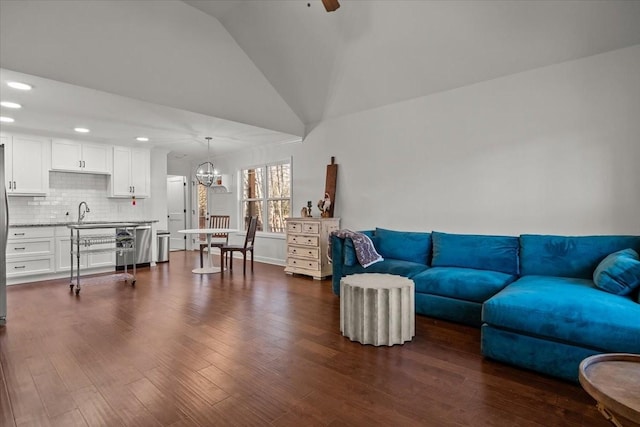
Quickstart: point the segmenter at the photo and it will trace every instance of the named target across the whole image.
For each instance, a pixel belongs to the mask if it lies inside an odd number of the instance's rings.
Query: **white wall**
[[[408,230],[435,230],[460,233],[501,234],[541,233],[571,235],[619,233],[640,234],[640,44],[632,47],[505,77],[319,123],[301,143],[266,147],[216,160],[216,166],[226,173],[232,173],[242,167],[293,157],[294,200],[292,213],[297,216],[307,200],[317,201],[323,195],[326,165],[334,155],[339,166],[335,216],[342,218],[341,227],[355,230],[379,227]],[[257,239],[257,255],[266,259],[284,259],[284,241]],[[237,189],[227,202],[237,216]]]

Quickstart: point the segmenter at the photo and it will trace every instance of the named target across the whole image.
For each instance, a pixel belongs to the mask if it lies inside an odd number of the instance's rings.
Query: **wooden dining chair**
[[[230,215],[211,215],[209,219],[209,228],[229,228],[230,220]],[[228,233],[218,233],[212,235],[211,242],[211,247],[215,247],[219,248],[228,244]],[[200,242],[200,267],[203,268],[203,251],[207,246],[207,242]],[[207,248],[207,252],[209,252],[211,248]]]
[[[220,248],[221,258],[220,257],[222,267],[226,254],[230,253],[229,267],[231,271],[233,268],[233,252],[243,252],[243,274],[246,274],[246,264],[247,252],[251,252],[251,270],[253,273],[254,261],[254,243],[257,226],[257,216],[253,216],[250,221],[244,243],[244,245],[225,245]],[[224,267],[221,271],[224,272]]]

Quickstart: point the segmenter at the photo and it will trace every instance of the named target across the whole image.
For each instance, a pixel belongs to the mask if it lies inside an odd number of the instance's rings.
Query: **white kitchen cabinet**
[[[111,174],[111,160],[112,150],[110,145],[98,144],[62,139],[53,139],[52,143],[51,170],[62,171],[101,174]]]
[[[54,271],[54,231],[53,227],[28,227],[22,228],[14,227],[10,227],[8,236],[7,247],[7,278],[39,274],[50,273]]]
[[[112,197],[131,197],[135,196],[140,198],[149,197],[150,181],[150,151],[146,149],[113,146],[113,169],[110,188],[110,193]]]
[[[43,195],[47,193],[49,184],[50,144],[50,140],[45,138],[13,135],[1,135],[0,141],[5,147],[5,185],[9,196],[20,196]]]
[[[71,243],[70,230],[66,227],[61,227],[56,230],[55,246],[56,266],[56,272],[70,271],[71,259]],[[80,261],[80,266],[81,270],[103,267],[114,267],[116,263],[115,252],[107,252],[103,253],[81,254]],[[113,243],[106,243],[108,244],[93,245],[91,249],[104,249],[113,247]],[[77,265],[74,258],[74,266]]]

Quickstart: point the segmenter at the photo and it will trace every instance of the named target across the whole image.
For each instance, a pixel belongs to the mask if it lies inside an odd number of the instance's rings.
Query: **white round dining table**
[[[188,234],[206,234],[207,244],[208,248],[210,248],[212,235],[219,234],[236,232],[238,229],[222,228],[200,228],[196,229],[187,229],[178,231],[179,233]],[[191,271],[196,274],[221,273],[223,266],[217,267],[213,265],[211,257],[211,250],[208,250],[207,259],[209,263],[201,268],[196,268]]]

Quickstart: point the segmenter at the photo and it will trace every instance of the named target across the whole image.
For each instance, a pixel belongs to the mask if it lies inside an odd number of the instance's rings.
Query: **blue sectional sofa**
[[[402,275],[414,280],[416,313],[481,327],[481,352],[487,357],[568,380],[577,381],[579,363],[586,357],[597,353],[614,352],[640,353],[640,290],[632,288],[640,285],[640,236],[588,236],[580,237],[533,235],[522,235],[518,237],[433,233],[403,232],[378,228],[366,232],[384,260],[365,268],[358,264],[351,240],[331,236],[331,251],[333,266],[333,292],[339,296],[340,280],[344,275],[373,272]],[[593,281],[594,272],[598,273],[598,284]]]

